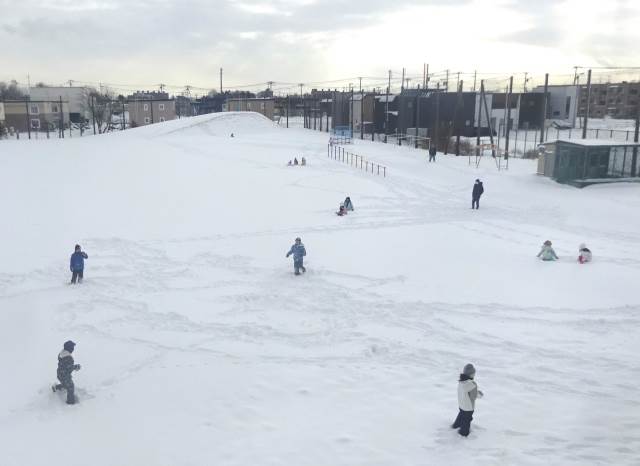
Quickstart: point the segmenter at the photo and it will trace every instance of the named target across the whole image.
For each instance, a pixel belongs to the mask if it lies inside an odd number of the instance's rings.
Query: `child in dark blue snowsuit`
[[[292,253],[294,257],[294,271],[295,275],[300,275],[300,269],[303,273],[307,270],[303,265],[303,257],[307,254],[304,246],[301,242],[301,238],[297,237],[294,244],[286,255],[288,258]]]
[[[70,259],[70,269],[72,273],[71,284],[75,284],[77,279],[80,284],[83,279],[84,259],[88,259],[88,255],[82,251],[80,245],[76,245],[75,250]]]
[[[80,370],[81,366],[79,364],[75,364],[72,355],[76,344],[72,341],[68,341],[64,343],[63,349],[58,356],[58,362],[57,377],[60,383],[52,386],[52,390],[55,392],[63,389],[67,391],[67,404],[75,404],[76,400],[75,395],[75,388],[72,377],[73,370],[74,371]]]

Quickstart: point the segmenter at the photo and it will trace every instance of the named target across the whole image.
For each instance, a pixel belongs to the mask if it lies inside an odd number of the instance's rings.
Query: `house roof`
[[[561,138],[551,141],[547,141],[542,145],[554,144],[559,142],[564,143],[581,146],[590,147],[598,147],[617,146],[615,147],[623,146],[640,147],[640,143],[638,143],[627,141],[619,141],[607,139],[565,139]]]

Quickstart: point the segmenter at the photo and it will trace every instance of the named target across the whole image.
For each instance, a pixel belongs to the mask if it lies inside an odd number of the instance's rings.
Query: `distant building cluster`
[[[640,105],[640,83],[622,83],[592,84],[589,96],[586,85],[551,85],[547,88],[546,111],[543,86],[539,86],[530,91],[511,94],[508,107],[506,93],[487,92],[482,102],[478,91],[449,92],[439,89],[404,89],[399,93],[342,91],[314,89],[306,94],[283,97],[274,96],[270,89],[256,94],[244,91],[212,92],[208,95],[194,98],[189,95],[171,96],[165,91],[136,91],[127,96],[108,98],[87,87],[63,87],[41,86],[31,88],[25,99],[0,101],[0,125],[18,132],[64,129],[72,125],[87,127],[99,120],[107,126],[123,129],[168,121],[184,117],[224,111],[243,112],[257,112],[272,120],[296,116],[313,119],[315,125],[334,126],[349,126],[355,131],[391,134],[395,132],[427,137],[436,123],[445,131],[453,126],[463,136],[474,136],[490,127],[495,134],[510,129],[541,129],[543,111],[547,120],[559,120],[570,127],[588,112],[590,117],[631,119],[637,116]]]

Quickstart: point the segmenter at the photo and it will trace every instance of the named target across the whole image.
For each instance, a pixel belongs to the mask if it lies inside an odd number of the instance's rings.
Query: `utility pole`
[[[390,69],[388,72],[388,84],[386,93],[385,112],[385,133],[384,142],[387,143],[387,139],[389,120],[389,97],[391,80],[392,72]]]
[[[426,68],[424,85],[424,89],[427,90],[428,90],[429,76],[429,64],[426,64]]]
[[[426,63],[423,63],[423,88],[426,88]]]
[[[634,142],[637,144],[640,138],[640,105],[638,105],[636,113],[635,127],[634,136]],[[637,170],[638,147],[636,145],[633,149],[632,161],[631,172],[631,176],[636,176]]]
[[[405,75],[405,68],[403,68],[402,71],[401,91],[401,95],[404,89]]]
[[[362,77],[357,78],[359,79],[359,91],[361,94],[362,90]]]
[[[160,92],[164,92],[165,84],[161,84],[163,83],[159,84],[159,88]]]
[[[481,81],[481,85],[480,94],[478,100],[478,113],[477,130],[476,145],[479,146],[481,141],[480,138],[482,114],[481,115],[482,105],[482,100],[484,96],[483,89],[483,81]],[[477,157],[480,155],[479,148],[476,153]],[[475,72],[474,74],[474,93],[475,91]]]
[[[505,155],[504,157],[507,161],[509,157],[509,140],[511,112],[511,97],[513,89],[513,76],[510,76],[509,89],[508,93],[506,97],[507,115],[506,122],[505,122],[507,130],[506,129],[505,144]]]
[[[449,80],[449,71],[447,68],[446,73],[446,88],[445,92],[447,92],[448,94]]]
[[[221,66],[220,71],[220,94],[224,93],[223,92],[223,69]]]
[[[28,134],[28,138],[31,139],[31,126],[30,117],[29,100],[29,96],[25,96],[25,101],[26,119],[26,123]]]
[[[304,84],[302,83],[299,84],[300,88],[300,96],[302,99],[303,93],[303,88]]]
[[[587,133],[588,121],[590,109],[591,84],[591,78],[592,70],[589,68],[587,78],[587,86],[586,111],[584,116],[583,129],[582,139],[586,139]]]
[[[95,116],[95,112],[94,97],[92,94],[91,99],[91,109],[92,115],[93,131],[94,136],[96,133]]]
[[[438,87],[435,94],[435,126],[434,137],[435,149],[437,153],[439,142],[439,128],[440,114],[439,110],[440,104],[440,99],[439,82]]]
[[[59,114],[60,120],[60,132],[63,139],[64,137],[64,115],[62,105],[63,107],[62,96],[59,96],[59,100],[60,110]]]
[[[72,87],[74,81],[72,80],[68,80],[69,87]]]
[[[473,92],[477,91],[476,90],[476,84],[477,74],[477,70],[474,70],[474,75]]]
[[[528,73],[529,72],[525,72],[524,75],[523,92],[524,93],[528,92],[527,91]]]
[[[548,97],[548,85],[549,75],[547,72],[545,75],[544,93],[543,104],[543,109],[541,117],[541,126],[540,139],[539,141],[541,145],[544,141],[545,126],[546,120],[548,101],[547,103]]]
[[[457,72],[457,79],[456,88],[458,88],[460,83],[460,72]]]
[[[458,92],[455,116],[454,119],[454,125],[456,129],[456,156],[459,156],[459,151],[461,134],[461,130],[459,122],[461,116],[460,113],[462,112],[458,112],[459,107],[461,111],[463,107],[463,94],[462,96],[463,88],[463,81],[459,81],[458,88]]]
[[[573,85],[577,85],[578,79],[578,67],[576,66],[574,66],[574,78]]]

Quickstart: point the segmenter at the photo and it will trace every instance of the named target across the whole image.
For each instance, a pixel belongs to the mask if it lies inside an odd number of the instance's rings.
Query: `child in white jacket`
[[[584,243],[579,245],[579,252],[578,261],[581,265],[592,260],[592,255],[591,251],[587,248],[585,244]]]
[[[478,397],[482,397],[483,393],[479,390],[475,381],[473,380],[476,372],[473,364],[467,364],[460,375],[458,387],[458,392],[459,412],[457,417],[451,427],[458,430],[459,434],[465,437],[469,435],[470,429],[470,425],[472,420],[475,407],[475,402]]]

